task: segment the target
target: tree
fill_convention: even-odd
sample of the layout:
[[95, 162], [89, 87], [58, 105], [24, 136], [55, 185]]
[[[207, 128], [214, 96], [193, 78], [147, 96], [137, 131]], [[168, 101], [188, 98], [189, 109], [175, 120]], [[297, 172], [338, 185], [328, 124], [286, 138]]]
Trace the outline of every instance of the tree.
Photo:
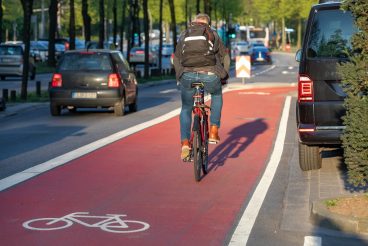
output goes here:
[[114, 0], [113, 3], [113, 41], [114, 47], [117, 43], [117, 0]]
[[343, 87], [347, 95], [345, 99], [344, 105], [346, 109], [346, 115], [343, 119], [343, 122], [346, 127], [342, 137], [342, 143], [344, 151], [344, 156], [348, 171], [348, 179], [350, 183], [356, 186], [365, 186], [368, 182], [368, 92], [368, 47], [367, 43], [368, 35], [368, 2], [365, 0], [347, 0], [343, 4], [344, 8], [351, 11], [355, 17], [355, 22], [359, 31], [352, 37], [352, 44], [356, 53], [351, 52], [349, 56], [350, 62], [343, 64], [338, 67], [340, 73], [342, 77]]
[[171, 17], [171, 27], [173, 35], [173, 42], [174, 48], [176, 47], [177, 43], [177, 35], [176, 22], [175, 9], [174, 0], [168, 0], [169, 2]]
[[69, 4], [70, 9], [70, 13], [69, 30], [69, 46], [70, 50], [74, 50], [75, 48], [75, 15], [74, 0], [69, 0], [70, 6]]
[[3, 5], [2, 0], [0, 0], [0, 44], [2, 41], [3, 25]]
[[29, 66], [30, 46], [30, 42], [31, 18], [33, 10], [33, 0], [21, 0], [23, 11], [23, 42], [25, 46], [23, 57], [24, 64], [23, 65], [23, 74], [22, 78], [21, 95], [21, 99], [26, 101], [27, 97], [27, 89], [29, 73]]
[[91, 41], [91, 18], [88, 12], [88, 0], [82, 0], [82, 13], [84, 28], [84, 36], [86, 44], [90, 41]]
[[126, 6], [127, 0], [122, 0], [122, 14], [120, 30], [120, 48], [121, 52], [123, 52], [124, 38], [125, 23], [126, 13]]
[[55, 37], [57, 30], [57, 14], [58, 4], [58, 0], [52, 0], [50, 1], [49, 10], [49, 37], [48, 56], [48, 62], [49, 66], [54, 66], [56, 65], [55, 52]]
[[149, 0], [143, 0], [144, 19], [144, 26], [145, 44], [145, 56], [144, 73], [144, 77], [147, 79], [149, 76], [149, 30], [148, 9], [148, 5], [147, 1]]
[[100, 0], [99, 3], [99, 40], [98, 47], [101, 49], [105, 48], [104, 47], [104, 35], [105, 31], [104, 24], [105, 19], [104, 6], [104, 0]]
[[162, 70], [162, 55], [163, 37], [162, 23], [163, 17], [163, 0], [160, 0], [160, 9], [159, 28], [159, 60], [159, 67], [160, 73]]

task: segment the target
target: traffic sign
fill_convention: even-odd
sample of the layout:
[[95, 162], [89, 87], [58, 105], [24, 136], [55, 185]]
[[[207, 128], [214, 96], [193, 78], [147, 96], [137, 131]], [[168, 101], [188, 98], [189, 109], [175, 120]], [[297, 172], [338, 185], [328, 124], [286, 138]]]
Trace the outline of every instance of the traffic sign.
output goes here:
[[236, 56], [236, 77], [239, 78], [250, 78], [251, 76], [251, 60], [250, 56]]

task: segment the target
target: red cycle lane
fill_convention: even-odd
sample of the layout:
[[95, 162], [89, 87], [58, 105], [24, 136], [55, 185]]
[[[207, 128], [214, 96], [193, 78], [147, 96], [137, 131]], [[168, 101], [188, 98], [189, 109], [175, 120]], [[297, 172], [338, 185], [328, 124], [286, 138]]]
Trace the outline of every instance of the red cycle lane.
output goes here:
[[[296, 88], [286, 88], [269, 88], [234, 91], [225, 94], [221, 132], [221, 144], [210, 147], [210, 172], [198, 183], [194, 181], [193, 164], [180, 162], [179, 123], [178, 117], [169, 120], [136, 133], [50, 171], [0, 193], [0, 245], [186, 245], [222, 245], [228, 240], [243, 206], [249, 197], [265, 167], [272, 149], [286, 95]], [[128, 229], [117, 228], [117, 222], [93, 227], [88, 226], [103, 220], [102, 218], [79, 218], [85, 224], [61, 221], [47, 225], [41, 221], [26, 224], [30, 227], [47, 228], [70, 225], [64, 229], [40, 231], [24, 228], [24, 222], [39, 218], [59, 218], [75, 212], [89, 212], [88, 216], [111, 216], [107, 214], [127, 215], [123, 219], [129, 227]], [[140, 221], [149, 224], [149, 229], [144, 228], [144, 224], [130, 223], [129, 220]], [[125, 230], [125, 233], [114, 233], [113, 230]], [[126, 233], [136, 229], [146, 229], [142, 231]]]

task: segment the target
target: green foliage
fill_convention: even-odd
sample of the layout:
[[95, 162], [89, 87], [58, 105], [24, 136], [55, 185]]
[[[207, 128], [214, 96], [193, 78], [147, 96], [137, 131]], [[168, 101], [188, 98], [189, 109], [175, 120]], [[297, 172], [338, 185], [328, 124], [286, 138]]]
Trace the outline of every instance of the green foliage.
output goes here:
[[337, 199], [328, 199], [330, 200], [325, 200], [324, 203], [326, 206], [328, 208], [336, 206], [339, 200]]
[[348, 168], [349, 182], [355, 186], [366, 185], [368, 181], [368, 93], [368, 44], [366, 40], [368, 39], [368, 10], [368, 2], [365, 0], [347, 0], [344, 4], [344, 9], [351, 10], [356, 19], [356, 24], [359, 30], [357, 34], [353, 36], [352, 43], [356, 52], [350, 55], [350, 61], [339, 66], [339, 70], [347, 96], [345, 100], [346, 116], [342, 119], [346, 127], [342, 139], [344, 151], [345, 162]]

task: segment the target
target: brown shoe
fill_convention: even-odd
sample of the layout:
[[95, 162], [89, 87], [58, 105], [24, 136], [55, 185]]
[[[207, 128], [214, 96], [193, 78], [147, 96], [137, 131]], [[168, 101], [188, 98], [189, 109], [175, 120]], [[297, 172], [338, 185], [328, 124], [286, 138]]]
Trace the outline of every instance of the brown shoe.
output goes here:
[[218, 135], [218, 126], [214, 125], [211, 125], [209, 135], [209, 143], [212, 144], [216, 144], [220, 142], [220, 139]]
[[188, 140], [186, 139], [182, 141], [181, 146], [182, 144], [181, 153], [181, 160], [184, 160], [189, 158], [190, 154], [190, 145]]

